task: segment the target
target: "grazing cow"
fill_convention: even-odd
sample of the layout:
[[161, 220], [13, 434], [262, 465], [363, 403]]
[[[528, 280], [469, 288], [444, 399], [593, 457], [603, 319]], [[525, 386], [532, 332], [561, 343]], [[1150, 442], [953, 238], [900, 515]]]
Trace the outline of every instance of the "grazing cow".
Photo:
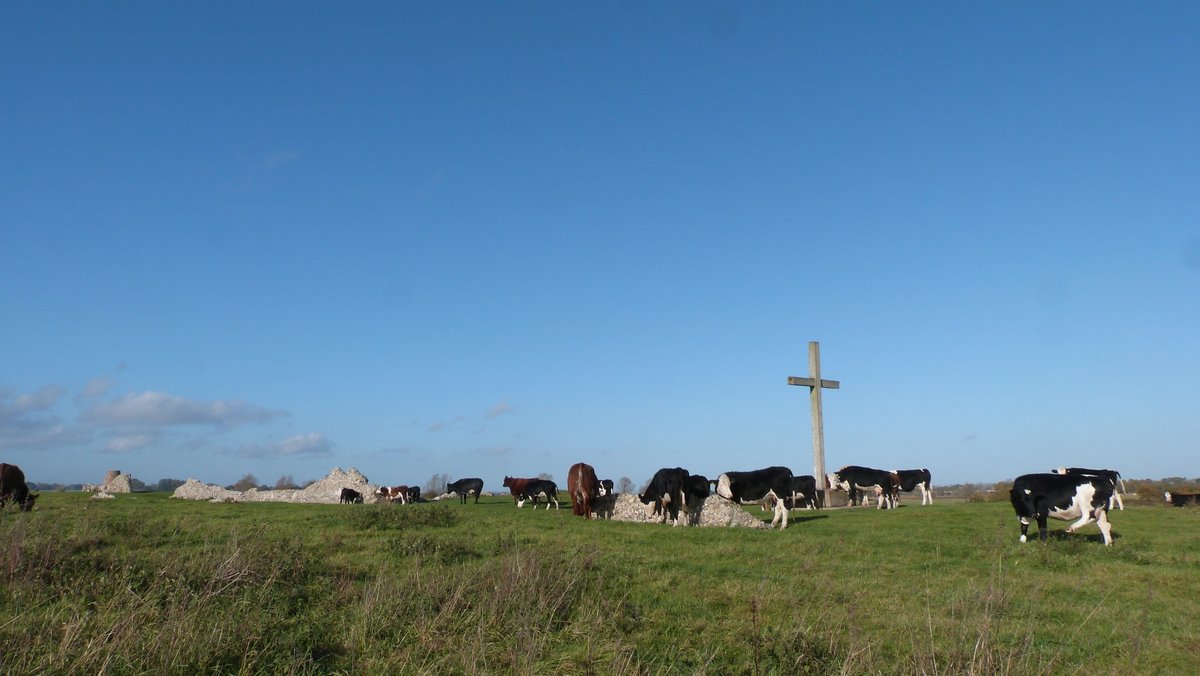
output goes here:
[[599, 483], [593, 467], [585, 463], [580, 462], [571, 466], [568, 472], [568, 490], [572, 505], [572, 511], [574, 515], [584, 516], [591, 520], [593, 509], [593, 499], [598, 497], [598, 487]]
[[20, 511], [26, 512], [31, 511], [36, 500], [41, 495], [30, 492], [23, 473], [18, 466], [0, 462], [0, 508], [4, 507], [10, 499], [19, 506]]
[[420, 495], [421, 491], [418, 486], [413, 485], [408, 487], [407, 496], [407, 502], [412, 503], [416, 503], [420, 502]]
[[698, 504], [710, 495], [712, 482], [703, 475], [690, 474], [684, 486], [685, 503], [689, 506]]
[[673, 526], [679, 525], [679, 511], [681, 507], [685, 507], [684, 487], [688, 481], [689, 473], [684, 468], [660, 468], [652, 478], [644, 492], [638, 495], [640, 501], [645, 505], [654, 504], [654, 513], [660, 514], [660, 523], [665, 522], [668, 512], [671, 518]]
[[815, 476], [810, 475], [793, 476], [791, 494], [785, 500], [785, 506], [789, 509], [796, 509], [802, 507], [809, 509], [823, 509], [823, 492], [817, 489]]
[[478, 502], [483, 486], [483, 481], [479, 478], [465, 478], [446, 484], [445, 494], [457, 493], [460, 498], [460, 504], [466, 504], [469, 495], [474, 494], [476, 505]]
[[518, 504], [525, 490], [527, 484], [535, 479], [525, 478], [518, 478], [505, 476], [503, 480], [502, 486], [509, 489], [514, 501], [514, 504]]
[[931, 475], [929, 469], [913, 469], [909, 470], [893, 470], [892, 474], [896, 475], [899, 491], [909, 492], [920, 489], [922, 497], [921, 505], [932, 504]]
[[[1123, 502], [1121, 498], [1121, 492], [1125, 490], [1125, 486], [1119, 472], [1115, 470], [1107, 469], [1092, 469], [1073, 467], [1060, 467], [1050, 471], [1053, 473], [1063, 475], [1074, 475], [1083, 476], [1102, 477], [1112, 482], [1113, 486], [1112, 498], [1110, 498], [1109, 508], [1112, 509], [1114, 501], [1118, 509], [1123, 510]], [[1116, 490], [1119, 485], [1120, 490]]]
[[1103, 477], [1063, 474], [1028, 474], [1017, 477], [1010, 492], [1010, 498], [1021, 525], [1020, 543], [1026, 542], [1030, 519], [1036, 519], [1039, 530], [1039, 539], [1044, 541], [1047, 536], [1047, 517], [1065, 520], [1077, 519], [1066, 530], [1071, 533], [1093, 520], [1097, 523], [1106, 546], [1112, 544], [1111, 527], [1107, 517], [1108, 503], [1114, 488], [1112, 482]]
[[603, 497], [610, 496], [615, 494], [613, 481], [610, 479], [599, 480], [599, 482], [597, 491], [599, 496]]
[[831, 489], [847, 491], [851, 505], [859, 504], [860, 491], [869, 491], [875, 494], [878, 499], [877, 510], [886, 507], [895, 507], [895, 497], [898, 479], [892, 472], [864, 467], [851, 465], [842, 468], [836, 472], [827, 475], [827, 483]]
[[1176, 507], [1182, 507], [1186, 505], [1200, 505], [1200, 494], [1192, 493], [1165, 492], [1164, 495], [1166, 502]]
[[404, 485], [390, 487], [386, 486], [382, 486], [376, 491], [376, 495], [393, 503], [398, 502], [404, 504], [407, 502], [409, 494], [409, 487]]
[[787, 528], [788, 512], [782, 499], [792, 494], [793, 475], [790, 469], [778, 465], [764, 469], [741, 472], [727, 472], [719, 475], [716, 492], [718, 496], [741, 503], [773, 503], [774, 517], [771, 523], [772, 528], [782, 519], [780, 530]]
[[341, 489], [339, 497], [339, 503], [343, 504], [358, 503], [363, 503], [363, 497], [361, 493], [352, 489], [345, 487]]

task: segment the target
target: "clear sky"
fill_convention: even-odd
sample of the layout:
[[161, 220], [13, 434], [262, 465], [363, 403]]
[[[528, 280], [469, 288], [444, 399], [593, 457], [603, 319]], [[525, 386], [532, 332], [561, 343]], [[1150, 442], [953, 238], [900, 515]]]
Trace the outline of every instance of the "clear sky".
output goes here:
[[20, 465], [31, 482], [94, 482], [116, 468], [149, 483], [168, 477], [227, 484], [250, 472], [264, 483], [322, 478], [332, 467], [356, 467], [376, 483], [424, 483], [433, 473], [481, 477], [496, 490], [504, 474], [564, 478], [570, 464], [584, 459], [602, 476], [643, 481], [664, 465], [709, 475], [781, 464], [812, 473], [808, 389], [786, 386], [788, 375], [807, 375], [807, 341], [820, 341], [824, 376], [842, 383], [824, 396], [828, 466], [929, 467], [936, 483], [992, 482], [1065, 464], [1117, 468], [1128, 478], [1200, 475], [1200, 4], [1107, 2], [15, 2], [0, 3], [0, 460]]

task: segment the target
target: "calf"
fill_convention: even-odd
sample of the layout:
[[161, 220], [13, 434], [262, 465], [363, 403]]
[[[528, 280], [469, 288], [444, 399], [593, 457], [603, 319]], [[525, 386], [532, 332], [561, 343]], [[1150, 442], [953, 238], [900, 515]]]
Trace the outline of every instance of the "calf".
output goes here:
[[654, 504], [654, 513], [661, 513], [660, 522], [665, 522], [667, 512], [671, 516], [673, 526], [679, 525], [679, 511], [681, 507], [685, 507], [684, 488], [688, 481], [689, 473], [684, 468], [661, 468], [654, 475], [643, 493], [638, 495], [640, 501], [645, 505]]
[[20, 511], [25, 512], [31, 511], [36, 500], [40, 495], [29, 491], [23, 472], [18, 466], [0, 462], [0, 508], [4, 507], [11, 498], [19, 507]]
[[904, 492], [911, 492], [917, 489], [921, 490], [922, 500], [921, 505], [932, 504], [931, 475], [929, 469], [912, 469], [910, 470], [893, 470], [892, 474], [896, 475], [898, 483], [898, 490]]
[[585, 463], [580, 462], [571, 466], [568, 472], [568, 490], [572, 505], [572, 511], [574, 515], [584, 516], [588, 519], [592, 519], [593, 499], [598, 497], [598, 481], [593, 467]]
[[520, 509], [526, 500], [532, 500], [535, 510], [537, 505], [537, 497], [542, 496], [547, 498], [546, 507], [547, 511], [550, 507], [550, 503], [553, 502], [555, 510], [559, 509], [559, 503], [557, 499], [557, 484], [551, 480], [535, 479], [530, 479], [525, 485], [523, 491], [518, 497], [517, 505]]
[[1166, 502], [1176, 507], [1182, 507], [1186, 505], [1200, 505], [1200, 494], [1192, 493], [1165, 492], [1164, 495]]
[[785, 499], [785, 506], [790, 509], [802, 507], [809, 509], [823, 509], [823, 492], [817, 489], [815, 476], [811, 475], [793, 476], [791, 495]]
[[447, 484], [445, 490], [445, 494], [456, 493], [460, 498], [460, 504], [466, 504], [469, 495], [474, 494], [475, 504], [477, 504], [484, 484], [481, 478], [464, 478]]
[[851, 505], [857, 505], [860, 491], [869, 491], [874, 493], [878, 499], [877, 510], [886, 507], [895, 507], [895, 497], [898, 486], [899, 478], [891, 472], [859, 466], [850, 465], [827, 475], [827, 483], [831, 489], [847, 491]]
[[[1050, 471], [1053, 473], [1063, 475], [1071, 475], [1101, 477], [1110, 481], [1113, 486], [1112, 499], [1111, 497], [1109, 507], [1112, 508], [1114, 499], [1118, 509], [1123, 510], [1123, 502], [1121, 498], [1121, 492], [1125, 490], [1124, 484], [1119, 472], [1115, 470], [1107, 469], [1092, 469], [1073, 467], [1060, 467]], [[1116, 490], [1119, 484], [1120, 491]]]
[[363, 503], [363, 497], [361, 493], [352, 489], [345, 487], [341, 489], [339, 497], [339, 503], [343, 504], [358, 503]]
[[390, 487], [386, 486], [382, 486], [376, 491], [376, 495], [393, 503], [398, 502], [404, 504], [407, 502], [409, 494], [409, 487], [404, 485]]
[[1102, 477], [1062, 474], [1026, 474], [1016, 479], [1010, 492], [1010, 499], [1020, 523], [1020, 542], [1026, 542], [1030, 519], [1036, 519], [1039, 530], [1039, 539], [1044, 541], [1047, 536], [1047, 517], [1065, 520], [1077, 519], [1066, 529], [1069, 534], [1093, 520], [1097, 523], [1106, 546], [1112, 544], [1111, 527], [1107, 517], [1108, 505], [1113, 489], [1112, 482]]
[[788, 511], [783, 501], [784, 497], [792, 495], [793, 474], [787, 467], [776, 466], [758, 470], [742, 472], [728, 472], [721, 474], [718, 480], [716, 492], [718, 496], [740, 503], [773, 503], [774, 517], [771, 523], [772, 528], [782, 520], [781, 531], [787, 527]]

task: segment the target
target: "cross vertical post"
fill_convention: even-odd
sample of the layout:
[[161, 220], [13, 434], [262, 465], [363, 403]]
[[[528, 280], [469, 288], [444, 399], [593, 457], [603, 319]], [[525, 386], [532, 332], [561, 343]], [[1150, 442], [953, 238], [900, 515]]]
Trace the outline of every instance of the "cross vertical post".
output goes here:
[[812, 413], [813, 459], [814, 472], [818, 489], [823, 491], [825, 504], [829, 505], [831, 501], [830, 488], [826, 484], [822, 402], [821, 389], [840, 389], [840, 382], [821, 379], [820, 364], [819, 342], [811, 340], [808, 344], [809, 352], [809, 377], [788, 377], [788, 385], [809, 387]]

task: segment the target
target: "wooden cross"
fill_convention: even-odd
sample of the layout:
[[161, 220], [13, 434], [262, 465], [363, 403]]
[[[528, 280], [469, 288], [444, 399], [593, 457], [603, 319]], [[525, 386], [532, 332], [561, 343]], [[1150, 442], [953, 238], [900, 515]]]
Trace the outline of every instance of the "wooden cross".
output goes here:
[[811, 396], [814, 471], [818, 489], [823, 491], [826, 506], [830, 505], [831, 493], [826, 481], [821, 389], [840, 389], [839, 381], [821, 379], [820, 371], [819, 343], [811, 340], [808, 345], [809, 349], [809, 378], [788, 376], [788, 385], [809, 387]]

